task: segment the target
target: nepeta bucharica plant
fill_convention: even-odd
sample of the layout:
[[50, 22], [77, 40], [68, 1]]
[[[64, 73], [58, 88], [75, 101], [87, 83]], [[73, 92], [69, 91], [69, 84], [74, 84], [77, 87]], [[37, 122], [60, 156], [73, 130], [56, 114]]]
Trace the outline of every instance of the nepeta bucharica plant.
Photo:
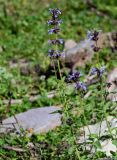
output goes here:
[[[60, 20], [61, 11], [57, 8], [53, 9], [49, 9], [50, 13], [52, 16], [51, 20], [47, 20], [48, 26], [52, 26], [53, 27], [49, 29], [48, 32], [49, 35], [52, 35], [52, 38], [47, 42], [53, 47], [48, 51], [51, 62], [53, 62], [55, 66], [57, 61], [58, 67], [58, 71], [59, 71], [62, 82], [61, 85], [63, 82], [60, 68], [60, 64], [59, 61], [61, 56], [64, 56], [64, 54], [60, 49], [59, 47], [64, 44], [64, 40], [62, 38], [58, 38], [58, 37], [60, 30], [60, 25], [62, 22], [61, 18]], [[83, 110], [83, 114], [82, 114], [85, 125], [87, 125], [89, 132], [91, 133], [87, 123], [87, 118], [85, 114], [85, 110], [84, 97], [87, 92], [88, 92], [88, 87], [93, 84], [90, 84], [84, 83], [80, 81], [80, 79], [82, 76], [82, 74], [78, 71], [71, 73], [65, 80], [66, 83], [74, 83], [75, 85], [75, 91], [77, 91], [77, 92], [76, 96], [78, 97], [77, 101], [78, 100], [80, 104], [80, 108], [84, 109]], [[102, 102], [105, 95], [104, 96], [102, 92], [103, 90], [103, 77], [102, 79], [104, 72], [105, 74], [105, 66], [99, 68], [97, 67], [93, 67], [91, 70], [90, 75], [96, 75], [96, 81], [93, 81], [98, 83], [99, 82], [101, 88], [101, 92]], [[89, 31], [87, 35], [89, 40], [94, 42], [94, 43], [91, 47], [93, 48], [94, 52], [97, 52], [101, 49], [98, 47], [98, 43], [100, 31], [92, 31], [94, 32]], [[70, 122], [72, 136], [74, 137], [74, 144], [76, 147], [76, 152], [75, 152], [78, 159], [81, 159], [81, 157], [77, 142], [77, 139], [73, 131], [72, 125]], [[62, 103], [64, 103], [63, 106], [65, 107], [68, 105], [66, 101], [66, 97], [65, 92], [62, 97], [63, 99]], [[67, 108], [62, 110], [65, 111], [65, 115], [68, 119], [67, 118], [66, 123], [68, 123], [69, 117], [69, 111]], [[111, 130], [110, 128], [107, 120], [106, 109], [104, 109], [104, 113], [103, 119], [105, 116], [105, 118], [107, 122], [110, 133], [112, 136]], [[63, 88], [58, 88], [62, 91], [60, 92], [64, 92], [64, 91]], [[55, 67], [54, 66], [55, 72], [55, 73], [57, 72]], [[104, 103], [106, 103], [106, 98]], [[73, 122], [71, 118], [72, 124]], [[85, 150], [86, 152], [86, 147]], [[104, 83], [106, 83], [105, 81]], [[60, 84], [60, 81], [59, 82]]]
[[[49, 55], [50, 59], [54, 62], [54, 66], [55, 64], [56, 59], [58, 63], [58, 68], [61, 79], [61, 80], [63, 83], [62, 78], [61, 72], [60, 70], [60, 66], [59, 59], [61, 56], [65, 56], [63, 55], [65, 54], [60, 52], [62, 51], [58, 50], [58, 46], [61, 45], [65, 44], [64, 43], [64, 40], [60, 38], [59, 37], [59, 40], [57, 36], [60, 31], [60, 28], [59, 27], [62, 22], [61, 18], [60, 20], [59, 17], [61, 15], [61, 11], [58, 8], [54, 9], [49, 9], [50, 12], [52, 16], [52, 19], [47, 22], [49, 26], [52, 25], [50, 26], [54, 26], [54, 27], [48, 30], [48, 34], [52, 35], [53, 34], [57, 35], [55, 37], [55, 39], [52, 39], [48, 41], [48, 43], [56, 47], [53, 47], [55, 48], [49, 49], [48, 53], [49, 51]], [[64, 103], [65, 110], [64, 110], [68, 118], [67, 106], [66, 99], [66, 97], [64, 91], [63, 92], [63, 96], [62, 98], [65, 104]], [[71, 76], [69, 79], [69, 80], [74, 79], [74, 81], [76, 77], [76, 80], [79, 76], [78, 74], [77, 76], [77, 72], [76, 74]], [[79, 160], [80, 158], [80, 154], [77, 147], [76, 148], [76, 155]], [[76, 138], [73, 134], [75, 146], [77, 143]], [[61, 82], [62, 86], [64, 85]], [[54, 68], [55, 70], [55, 65]], [[56, 74], [56, 69], [55, 72]]]

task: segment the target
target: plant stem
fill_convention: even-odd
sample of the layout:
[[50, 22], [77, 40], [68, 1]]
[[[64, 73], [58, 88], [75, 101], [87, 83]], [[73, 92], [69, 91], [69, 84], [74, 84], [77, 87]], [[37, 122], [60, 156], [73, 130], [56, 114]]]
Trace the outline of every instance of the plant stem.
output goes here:
[[81, 159], [80, 153], [77, 147], [77, 142], [75, 134], [74, 136], [73, 128], [71, 126], [71, 130], [74, 140], [74, 141], [76, 148], [75, 147], [76, 151], [76, 155], [78, 159], [78, 160], [82, 160]]

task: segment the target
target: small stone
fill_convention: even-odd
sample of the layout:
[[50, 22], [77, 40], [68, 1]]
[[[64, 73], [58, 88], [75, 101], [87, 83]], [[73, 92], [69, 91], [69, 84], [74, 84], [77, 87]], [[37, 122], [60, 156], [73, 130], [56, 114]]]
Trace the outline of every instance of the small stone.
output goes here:
[[27, 67], [31, 66], [32, 63], [30, 63], [32, 62], [26, 59], [22, 59], [16, 60], [18, 59], [14, 58], [9, 62], [9, 65], [10, 69], [17, 68], [17, 67], [22, 68], [23, 67]]
[[21, 67], [20, 70], [21, 75], [25, 76], [29, 76], [31, 71], [30, 72], [30, 68], [26, 67]]
[[0, 53], [3, 52], [3, 49], [1, 45], [0, 48]]
[[16, 114], [14, 118], [13, 116], [2, 121], [2, 124], [0, 124], [0, 133], [5, 133], [9, 132], [14, 133], [14, 129], [19, 132], [20, 132], [21, 128], [25, 131], [26, 131], [29, 136], [33, 134], [37, 134], [41, 133], [45, 132], [44, 133], [49, 131], [61, 125], [61, 115], [58, 113], [53, 113], [56, 112], [61, 109], [59, 108], [61, 107], [50, 106], [52, 107], [47, 107], [31, 109], [23, 113], [17, 114]]
[[65, 43], [65, 51], [70, 49], [76, 46], [77, 44], [74, 40], [70, 39], [71, 40], [67, 40]]

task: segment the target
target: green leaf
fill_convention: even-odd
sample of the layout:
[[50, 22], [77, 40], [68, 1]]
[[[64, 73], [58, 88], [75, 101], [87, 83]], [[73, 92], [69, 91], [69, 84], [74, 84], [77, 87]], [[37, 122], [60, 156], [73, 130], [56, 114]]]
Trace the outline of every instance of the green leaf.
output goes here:
[[96, 141], [95, 140], [94, 145], [96, 148], [100, 148], [101, 150], [102, 146], [101, 148], [101, 143], [98, 141]]
[[117, 148], [117, 140], [112, 140], [112, 144], [114, 144]]

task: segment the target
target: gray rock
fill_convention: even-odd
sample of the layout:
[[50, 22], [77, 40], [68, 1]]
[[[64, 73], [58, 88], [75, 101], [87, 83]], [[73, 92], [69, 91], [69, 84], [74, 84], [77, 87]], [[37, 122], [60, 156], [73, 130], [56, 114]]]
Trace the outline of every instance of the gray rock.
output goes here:
[[57, 107], [53, 106], [51, 107], [47, 107], [31, 109], [26, 112], [15, 115], [15, 118], [14, 116], [3, 120], [2, 125], [0, 125], [0, 133], [14, 132], [14, 130], [20, 132], [20, 131], [22, 127], [24, 131], [29, 131], [29, 134], [33, 134], [31, 133], [37, 134], [45, 132], [49, 132], [47, 131], [54, 129], [56, 127], [61, 125], [61, 115], [58, 113], [52, 113], [60, 110], [60, 107]]
[[65, 54], [64, 58], [63, 56], [61, 60], [66, 63], [72, 64], [71, 68], [72, 67], [75, 66], [73, 67], [80, 66], [84, 66], [87, 62], [91, 60], [94, 54], [94, 52], [92, 48], [91, 49], [91, 45], [94, 43], [92, 42], [87, 39], [83, 41], [82, 41], [76, 45], [75, 44], [75, 42], [72, 46], [74, 46], [74, 47], [71, 48], [71, 45], [70, 47], [67, 47], [68, 50], [65, 50]]
[[[82, 128], [81, 129], [81, 133], [83, 133], [83, 135], [78, 138], [78, 143], [90, 142], [90, 139], [89, 138], [90, 134], [95, 134], [99, 136], [100, 134], [100, 137], [103, 136], [109, 135], [110, 134], [107, 125], [108, 127], [106, 120], [103, 121], [98, 123], [94, 125], [89, 125]], [[108, 138], [103, 141], [100, 141], [101, 147], [102, 148], [97, 150], [99, 150], [106, 153], [107, 156], [110, 156], [111, 155], [111, 151], [116, 152], [117, 152], [117, 147], [112, 143], [112, 139]], [[110, 115], [107, 119], [108, 122], [112, 131], [113, 137], [114, 138], [116, 139], [117, 137], [116, 133], [117, 125], [117, 118], [115, 118], [111, 116]], [[89, 150], [92, 149], [90, 148], [92, 147], [87, 144], [86, 146], [88, 151]], [[95, 152], [95, 150], [93, 147], [92, 152]]]

